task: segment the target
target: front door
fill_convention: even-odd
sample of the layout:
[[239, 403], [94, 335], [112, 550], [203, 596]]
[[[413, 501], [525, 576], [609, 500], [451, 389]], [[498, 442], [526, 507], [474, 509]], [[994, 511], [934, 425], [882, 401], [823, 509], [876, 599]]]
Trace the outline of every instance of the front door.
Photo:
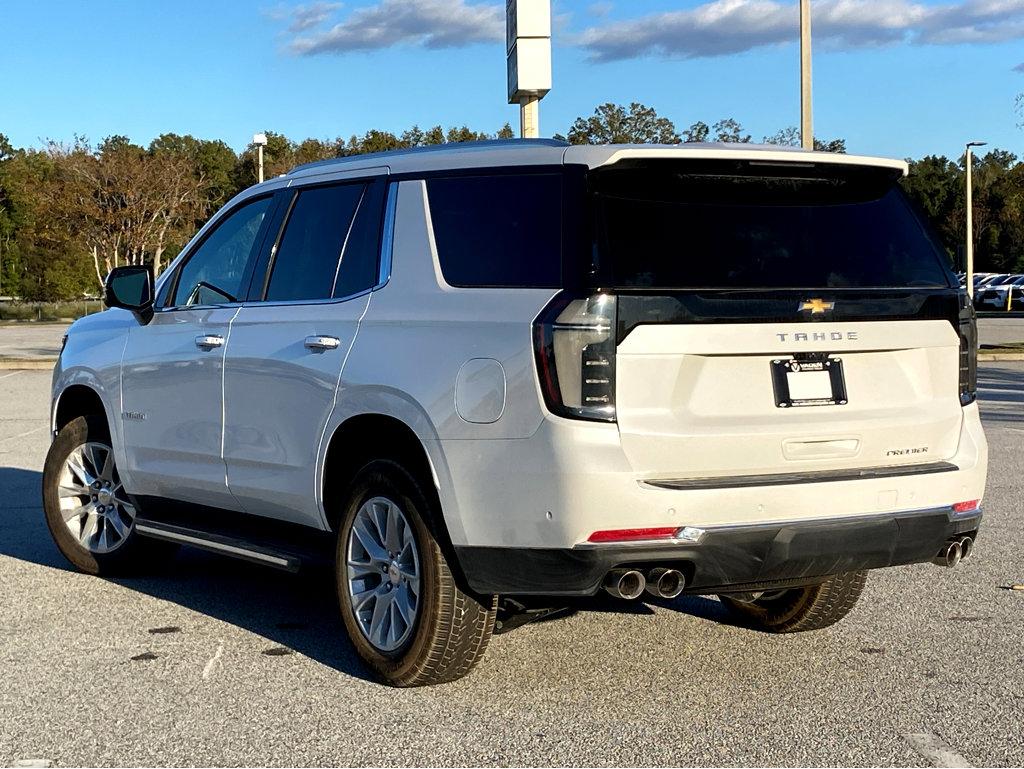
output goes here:
[[320, 490], [317, 484], [317, 465], [327, 423], [335, 404], [343, 366], [378, 278], [379, 244], [384, 205], [385, 179], [375, 179], [296, 188], [279, 240], [270, 251], [263, 285], [238, 312], [233, 322], [225, 363], [225, 436], [224, 453], [230, 490], [246, 512], [316, 526], [322, 525]]
[[253, 264], [271, 204], [270, 196], [246, 203], [224, 215], [172, 275], [167, 299], [148, 325], [131, 327], [124, 354], [122, 368], [122, 411], [126, 464], [122, 474], [133, 495], [148, 495], [232, 509], [239, 508], [227, 488], [225, 466], [222, 458], [224, 357], [232, 320], [240, 309], [240, 299], [247, 289]]

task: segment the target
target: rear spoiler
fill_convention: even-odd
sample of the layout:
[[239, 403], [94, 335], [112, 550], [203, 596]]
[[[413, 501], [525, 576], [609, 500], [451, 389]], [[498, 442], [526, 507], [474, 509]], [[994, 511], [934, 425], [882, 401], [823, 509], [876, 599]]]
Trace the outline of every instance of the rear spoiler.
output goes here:
[[639, 146], [635, 145], [571, 146], [566, 149], [562, 162], [568, 164], [583, 164], [592, 169], [610, 166], [625, 160], [705, 160], [758, 162], [775, 165], [799, 165], [812, 164], [819, 165], [854, 166], [883, 169], [898, 172], [899, 176], [907, 176], [909, 171], [907, 161], [885, 158], [811, 151], [768, 145], [728, 144], [694, 144]]

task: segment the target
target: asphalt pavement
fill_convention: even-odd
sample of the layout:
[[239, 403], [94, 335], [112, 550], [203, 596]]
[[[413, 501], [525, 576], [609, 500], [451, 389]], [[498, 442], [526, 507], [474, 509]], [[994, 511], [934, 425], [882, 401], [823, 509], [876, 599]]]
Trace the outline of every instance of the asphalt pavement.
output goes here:
[[186, 549], [141, 578], [102, 580], [72, 572], [50, 541], [39, 505], [40, 470], [48, 444], [46, 425], [49, 372], [0, 370], [0, 766], [35, 760], [56, 765], [654, 765], [1021, 765], [1024, 759], [1024, 593], [1004, 589], [1024, 580], [1024, 363], [982, 364], [980, 393], [991, 453], [985, 522], [974, 555], [952, 571], [922, 564], [873, 572], [859, 604], [845, 620], [823, 631], [779, 637], [735, 626], [714, 597], [626, 604], [598, 598], [567, 617], [526, 626], [494, 638], [482, 666], [460, 682], [428, 689], [391, 690], [370, 680], [344, 638], [328, 574], [290, 575]]

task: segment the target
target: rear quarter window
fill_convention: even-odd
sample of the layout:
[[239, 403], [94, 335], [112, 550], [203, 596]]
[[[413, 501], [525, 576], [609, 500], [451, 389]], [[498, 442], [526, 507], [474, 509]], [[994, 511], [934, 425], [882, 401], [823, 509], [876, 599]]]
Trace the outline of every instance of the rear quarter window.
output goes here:
[[560, 174], [502, 174], [489, 176], [465, 176], [428, 179], [427, 186], [433, 230], [442, 273], [446, 282], [456, 287], [518, 287], [557, 288], [561, 281], [562, 230], [561, 226], [562, 180]]

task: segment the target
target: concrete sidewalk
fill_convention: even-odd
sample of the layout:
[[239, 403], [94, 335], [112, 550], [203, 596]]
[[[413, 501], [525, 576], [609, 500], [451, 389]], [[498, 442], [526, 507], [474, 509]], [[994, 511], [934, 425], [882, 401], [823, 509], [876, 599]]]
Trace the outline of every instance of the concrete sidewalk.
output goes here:
[[12, 322], [0, 324], [0, 361], [9, 363], [22, 362], [34, 362], [47, 363], [51, 368], [60, 352], [62, 338], [69, 325], [65, 323]]

